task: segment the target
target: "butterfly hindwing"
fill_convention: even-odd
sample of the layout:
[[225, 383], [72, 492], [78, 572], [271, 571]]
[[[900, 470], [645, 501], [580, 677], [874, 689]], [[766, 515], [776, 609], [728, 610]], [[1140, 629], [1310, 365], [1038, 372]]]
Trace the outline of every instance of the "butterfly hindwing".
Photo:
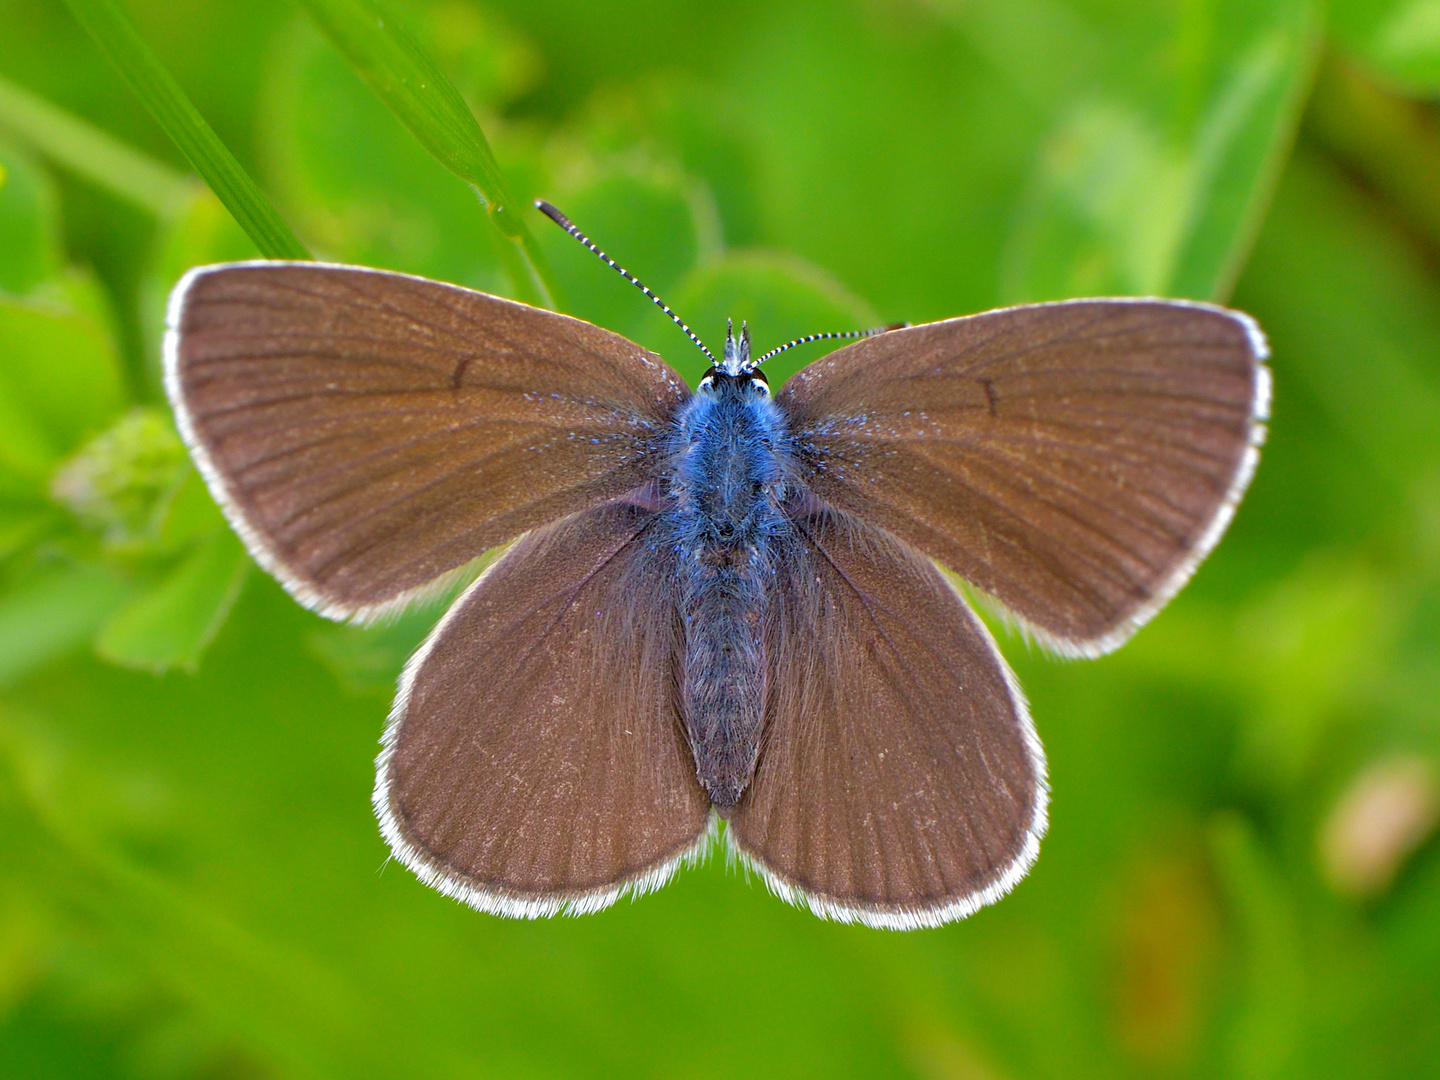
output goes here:
[[172, 294], [165, 377], [179, 425], [218, 500], [256, 557], [305, 604], [335, 617], [373, 617], [494, 546], [532, 528], [610, 499], [643, 484], [668, 417], [688, 391], [660, 358], [619, 336], [575, 319], [458, 287], [383, 271], [309, 263], [250, 263], [201, 268], [188, 276]]
[[484, 911], [528, 917], [601, 908], [622, 892], [655, 888], [702, 842], [711, 814], [679, 722], [675, 666], [680, 645], [675, 605], [673, 553], [653, 547], [654, 514], [631, 503], [615, 502], [530, 533], [505, 552], [453, 607], [406, 669], [378, 767], [375, 805], [391, 848], [420, 878]]
[[[664, 479], [676, 466], [675, 418], [689, 391], [657, 355], [591, 324], [462, 288], [386, 272], [310, 263], [244, 263], [194, 270], [172, 295], [165, 378], [181, 431], [214, 493], [256, 557], [302, 601], [330, 616], [368, 618], [400, 605], [498, 544], [520, 537], [457, 601], [406, 668], [379, 761], [374, 804], [394, 853], [426, 882], [485, 911], [524, 916], [599, 909], [624, 892], [651, 889], [703, 845], [715, 813], [699, 780], [682, 713], [687, 657], [675, 496]], [[1006, 892], [1034, 861], [1046, 819], [1045, 761], [1022, 695], [988, 632], [931, 558], [948, 565], [1061, 651], [1091, 655], [1115, 647], [1169, 598], [1221, 534], [1255, 466], [1270, 391], [1263, 336], [1247, 317], [1211, 305], [1104, 299], [1013, 308], [880, 334], [816, 361], [775, 397], [786, 423], [783, 525], [767, 536], [765, 614], [743, 624], [765, 655], [759, 755], [748, 786], [728, 814], [727, 839], [782, 894], [831, 917], [893, 927], [934, 925], [969, 913]]]
[[1255, 467], [1270, 395], [1265, 342], [1253, 320], [1223, 308], [1176, 301], [1086, 300], [1012, 308], [895, 331], [858, 342], [812, 364], [788, 382], [776, 398], [788, 415], [807, 483], [824, 499], [907, 540], [998, 600], [1046, 643], [1067, 654], [1094, 655], [1116, 647], [1176, 591], [1222, 533]]
[[903, 543], [841, 511], [814, 506], [793, 515], [797, 534], [779, 548], [776, 590], [765, 630], [770, 669], [762, 750], [752, 783], [727, 823], [729, 840], [762, 871], [779, 893], [829, 917], [891, 927], [933, 925], [966, 915], [1007, 891], [1032, 863], [1046, 824], [1045, 759], [1018, 687], [984, 626], [931, 562]]

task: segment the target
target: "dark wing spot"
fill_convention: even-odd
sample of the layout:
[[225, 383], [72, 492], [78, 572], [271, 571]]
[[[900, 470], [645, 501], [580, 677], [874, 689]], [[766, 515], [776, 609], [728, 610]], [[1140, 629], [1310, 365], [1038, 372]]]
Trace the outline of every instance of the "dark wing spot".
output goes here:
[[998, 417], [998, 396], [994, 388], [993, 381], [985, 377], [978, 380], [984, 388], [990, 415]]
[[459, 390], [462, 385], [463, 378], [471, 359], [467, 357], [461, 359], [457, 364], [451, 378], [451, 386], [452, 390]]

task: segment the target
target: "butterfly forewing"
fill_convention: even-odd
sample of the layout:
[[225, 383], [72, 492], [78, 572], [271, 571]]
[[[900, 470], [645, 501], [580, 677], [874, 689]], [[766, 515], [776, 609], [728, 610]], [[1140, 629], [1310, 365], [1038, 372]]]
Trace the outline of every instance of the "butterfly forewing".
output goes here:
[[[1248, 317], [1209, 305], [1147, 300], [1076, 301], [1008, 309], [880, 334], [812, 363], [776, 395], [724, 398], [709, 424], [683, 430], [681, 405], [704, 405], [654, 353], [590, 324], [470, 290], [393, 273], [309, 263], [242, 263], [194, 270], [172, 295], [165, 378], [181, 431], [218, 500], [257, 558], [301, 600], [329, 615], [366, 618], [398, 606], [500, 543], [519, 537], [457, 601], [405, 669], [378, 764], [374, 804], [392, 851], [426, 882], [484, 911], [528, 917], [601, 908], [623, 893], [655, 887], [704, 844], [715, 815], [688, 742], [685, 688], [745, 667], [754, 773], [724, 799], [728, 842], [783, 895], [827, 916], [893, 928], [934, 925], [966, 915], [1010, 889], [1034, 861], [1046, 821], [1045, 761], [1022, 695], [989, 633], [936, 564], [945, 563], [1061, 651], [1091, 655], [1115, 647], [1176, 591], [1223, 531], [1255, 465], [1270, 393], [1263, 336]], [[750, 373], [729, 371], [707, 393], [748, 393]], [[701, 604], [696, 581], [723, 592]]]
[[902, 537], [988, 593], [1060, 651], [1091, 655], [1115, 647], [1172, 595], [1222, 532], [1254, 468], [1269, 401], [1264, 339], [1253, 322], [1241, 314], [1205, 305], [1163, 301], [1099, 300], [1017, 307], [895, 331], [841, 349], [798, 373], [776, 397], [789, 416], [807, 481], [821, 497]]
[[765, 633], [771, 662], [763, 746], [752, 784], [728, 822], [728, 837], [764, 873], [778, 892], [830, 917], [892, 928], [933, 925], [966, 915], [1010, 889], [1034, 859], [1045, 824], [1045, 762], [1022, 696], [987, 631], [927, 558], [843, 512], [821, 509], [794, 515], [798, 536], [782, 546], [775, 597]]
[[306, 263], [255, 263], [203, 268], [186, 279], [172, 298], [166, 384], [182, 429], [218, 498], [256, 556], [302, 601], [336, 617], [372, 615], [519, 533], [619, 495], [644, 483], [655, 446], [674, 407], [688, 391], [657, 356], [617, 335], [577, 320], [462, 288], [393, 273]]
[[528, 916], [601, 908], [625, 890], [656, 886], [704, 836], [710, 812], [680, 727], [675, 669], [680, 634], [673, 604], [673, 554], [653, 548], [653, 514], [619, 501], [533, 532], [510, 548], [451, 610], [407, 668], [380, 760], [375, 800], [385, 834], [399, 857], [427, 882], [485, 911]]

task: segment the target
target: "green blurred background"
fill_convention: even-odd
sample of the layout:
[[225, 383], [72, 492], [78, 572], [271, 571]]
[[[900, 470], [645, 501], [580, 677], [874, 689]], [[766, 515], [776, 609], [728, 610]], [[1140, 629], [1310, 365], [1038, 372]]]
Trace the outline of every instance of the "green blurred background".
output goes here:
[[[945, 317], [1015, 301], [1126, 292], [1219, 299], [1253, 312], [1272, 336], [1276, 393], [1271, 439], [1235, 526], [1183, 595], [1116, 656], [1061, 664], [1005, 637], [1050, 755], [1053, 821], [1036, 868], [1009, 898], [957, 925], [902, 934], [831, 925], [784, 905], [718, 858], [645, 899], [586, 918], [515, 924], [447, 901], [387, 859], [369, 807], [373, 758], [395, 675], [440, 608], [371, 631], [326, 624], [250, 566], [182, 454], [157, 384], [164, 295], [187, 266], [255, 253], [60, 0], [0, 0], [0, 1076], [161, 1078], [698, 1076], [1111, 1077], [1418, 1077], [1440, 1069], [1440, 447], [1440, 0], [865, 0], [837, 1], [413, 0], [398, 11], [478, 117], [517, 196], [548, 196], [714, 342], [727, 315], [748, 319], [760, 349], [805, 332]], [[512, 293], [497, 235], [472, 192], [428, 155], [295, 4], [281, 0], [124, 0], [138, 30], [314, 253]], [[701, 358], [647, 302], [536, 214], [526, 214], [572, 311], [656, 347], [693, 381]], [[815, 347], [784, 356], [771, 380], [819, 354]]]

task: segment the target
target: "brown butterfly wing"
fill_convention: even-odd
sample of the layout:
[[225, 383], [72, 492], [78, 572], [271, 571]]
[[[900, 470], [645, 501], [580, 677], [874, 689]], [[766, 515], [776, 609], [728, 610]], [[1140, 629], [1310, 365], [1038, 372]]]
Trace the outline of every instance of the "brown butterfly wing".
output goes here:
[[771, 664], [762, 750], [751, 785], [729, 818], [727, 837], [783, 897], [829, 917], [894, 928], [935, 925], [964, 916], [1004, 894], [1033, 863], [1046, 822], [1045, 763], [1023, 697], [987, 630], [932, 563], [902, 543], [844, 513], [824, 508], [794, 517], [800, 537], [783, 546], [773, 608], [765, 630]]
[[997, 599], [1046, 643], [1067, 654], [1094, 655], [1116, 647], [1173, 595], [1223, 532], [1256, 464], [1270, 397], [1265, 342], [1257, 326], [1245, 315], [1206, 305], [1161, 301], [1097, 300], [1017, 307], [890, 332], [840, 350], [802, 370], [776, 396], [789, 416], [809, 483], [820, 497], [896, 533]]
[[491, 913], [528, 917], [597, 910], [624, 892], [658, 887], [681, 860], [701, 845], [711, 814], [679, 722], [676, 668], [680, 630], [673, 604], [666, 603], [675, 576], [674, 557], [664, 545], [652, 550], [652, 513], [619, 501], [530, 533], [508, 550], [456, 604], [412, 660], [404, 675], [378, 768], [375, 804], [385, 835], [399, 859], [437, 889]]
[[655, 440], [688, 390], [659, 358], [617, 335], [571, 318], [470, 290], [395, 273], [307, 263], [253, 263], [201, 268], [187, 276], [172, 295], [165, 381], [180, 426], [214, 493], [257, 559], [303, 602], [333, 617], [370, 617], [521, 532], [617, 496], [644, 483]]

